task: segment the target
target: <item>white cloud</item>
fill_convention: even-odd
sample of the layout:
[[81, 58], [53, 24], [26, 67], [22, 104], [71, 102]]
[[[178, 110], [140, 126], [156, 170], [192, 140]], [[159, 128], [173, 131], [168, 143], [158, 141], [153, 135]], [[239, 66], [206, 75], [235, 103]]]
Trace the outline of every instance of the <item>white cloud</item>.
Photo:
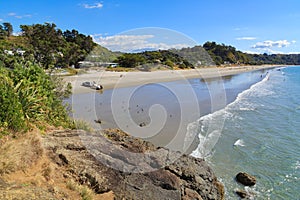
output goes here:
[[290, 52], [287, 54], [300, 54], [300, 52]]
[[8, 16], [16, 16], [17, 14], [13, 12], [9, 13], [8, 12]]
[[13, 32], [13, 35], [16, 36], [21, 36], [22, 34], [22, 32]]
[[101, 9], [103, 7], [103, 3], [96, 3], [94, 4], [82, 4], [83, 7], [87, 9]]
[[289, 46], [292, 43], [286, 40], [282, 40], [276, 41], [266, 40], [268, 41], [260, 42], [259, 42], [252, 46], [252, 48], [259, 49], [271, 48], [276, 47], [280, 48]]
[[281, 51], [277, 51], [270, 49], [267, 48], [263, 50], [263, 53], [272, 54], [283, 54], [285, 53]]
[[16, 15], [15, 17], [19, 19], [26, 18], [31, 18], [33, 16], [26, 14], [28, 15]]
[[256, 40], [258, 38], [252, 37], [239, 37], [241, 38], [236, 38], [236, 40]]
[[241, 31], [248, 30], [248, 28], [246, 27], [237, 27], [232, 30], [237, 31]]
[[262, 52], [257, 51], [243, 50], [241, 51], [248, 54], [260, 54]]
[[263, 49], [257, 49], [257, 51], [244, 51], [245, 53], [254, 54], [262, 54], [266, 53], [270, 55], [273, 54], [285, 54], [284, 52], [280, 51], [276, 51], [269, 48], [265, 48]]
[[17, 15], [18, 14], [12, 12], [7, 14], [7, 15], [11, 17], [13, 17]]
[[107, 36], [105, 37], [97, 35], [92, 36], [96, 42], [102, 46], [103, 46], [113, 51], [129, 52], [133, 52], [147, 50], [162, 50], [174, 48], [179, 49], [184, 47], [188, 47], [190, 45], [184, 44], [168, 44], [161, 42], [156, 43], [148, 41], [148, 39], [152, 39], [156, 36], [152, 35], [125, 35]]
[[292, 41], [293, 45], [294, 44], [298, 42], [295, 40]]
[[33, 16], [29, 14], [23, 15], [18, 15], [17, 13], [11, 12], [12, 13], [8, 13], [9, 18], [10, 17], [14, 17], [18, 19], [26, 18], [30, 18]]
[[0, 18], [0, 22], [2, 22], [4, 20]]
[[265, 49], [257, 49], [257, 51], [242, 51], [249, 54], [265, 54], [263, 53], [272, 54], [300, 54], [300, 52], [289, 52], [275, 51], [271, 49], [267, 48]]

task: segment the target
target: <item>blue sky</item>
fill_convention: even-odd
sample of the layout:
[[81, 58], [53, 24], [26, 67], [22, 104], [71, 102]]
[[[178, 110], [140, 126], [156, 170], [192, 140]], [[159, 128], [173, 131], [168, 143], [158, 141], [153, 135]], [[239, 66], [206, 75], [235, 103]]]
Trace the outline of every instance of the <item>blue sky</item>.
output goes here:
[[[20, 24], [32, 24], [48, 22], [54, 22], [61, 30], [74, 29], [85, 34], [92, 35], [101, 44], [114, 50], [125, 48], [134, 44], [136, 48], [157, 48], [178, 47], [195, 44], [202, 44], [207, 41], [214, 41], [235, 46], [239, 50], [250, 52], [285, 53], [291, 53], [300, 52], [300, 0], [294, 0], [200, 0], [105, 0], [101, 1], [81, 0], [67, 0], [63, 1], [45, 0], [0, 0], [0, 23], [9, 22], [14, 26], [14, 30], [18, 33]], [[147, 27], [157, 27], [152, 29]], [[191, 38], [193, 42], [189, 43]]]

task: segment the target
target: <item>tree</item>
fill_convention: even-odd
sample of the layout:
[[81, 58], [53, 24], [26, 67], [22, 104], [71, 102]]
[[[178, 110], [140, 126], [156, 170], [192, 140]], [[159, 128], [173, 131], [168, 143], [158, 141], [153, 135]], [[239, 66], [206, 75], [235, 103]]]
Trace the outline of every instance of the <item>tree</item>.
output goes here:
[[13, 31], [13, 27], [9, 22], [5, 22], [4, 24], [3, 22], [4, 30], [6, 31], [7, 37], [10, 37], [12, 35]]
[[63, 36], [67, 43], [66, 47], [63, 51], [64, 56], [63, 60], [68, 60], [68, 64], [71, 65], [76, 65], [79, 61], [84, 60], [87, 55], [93, 50], [96, 45], [90, 36], [85, 36], [84, 34], [80, 34], [78, 31], [73, 29], [72, 31], [67, 30], [63, 32]]
[[66, 30], [63, 34], [63, 36], [67, 42], [71, 42], [77, 44], [80, 48], [80, 49], [84, 50], [88, 53], [91, 52], [96, 45], [93, 41], [92, 37], [88, 36], [84, 36], [86, 35], [80, 33], [76, 30], [73, 29], [72, 31]]
[[133, 68], [145, 63], [146, 61], [146, 60], [142, 55], [138, 54], [133, 54], [127, 53], [123, 55], [117, 58], [119, 59], [117, 61], [121, 67], [129, 68]]
[[1, 24], [0, 27], [0, 39], [4, 39], [6, 36], [7, 35], [6, 31], [5, 31], [3, 26]]
[[45, 68], [47, 69], [53, 67], [61, 56], [63, 56], [61, 52], [66, 43], [63, 37], [62, 36], [62, 32], [60, 29], [56, 29], [56, 25], [54, 23], [50, 24], [51, 23], [46, 23], [44, 24], [36, 24], [31, 26], [25, 25], [21, 25], [20, 27], [22, 31], [22, 35], [26, 37], [31, 45], [34, 51], [34, 56], [37, 61]]
[[73, 29], [72, 31], [67, 30], [63, 32], [59, 29], [57, 29], [55, 24], [46, 23], [44, 24], [35, 24], [30, 26], [26, 25], [21, 25], [22, 35], [27, 38], [32, 48], [35, 59], [45, 68], [50, 68], [54, 66], [58, 66], [65, 67], [76, 64], [80, 61], [85, 59], [85, 58], [92, 50], [96, 45], [90, 36], [86, 36]]

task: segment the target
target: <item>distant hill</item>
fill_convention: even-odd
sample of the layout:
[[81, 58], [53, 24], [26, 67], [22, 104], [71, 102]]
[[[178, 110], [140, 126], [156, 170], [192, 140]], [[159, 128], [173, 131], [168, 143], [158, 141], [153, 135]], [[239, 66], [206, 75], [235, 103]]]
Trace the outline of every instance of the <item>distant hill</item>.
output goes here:
[[190, 68], [211, 66], [230, 65], [234, 66], [237, 65], [261, 65], [265, 64], [280, 65], [300, 65], [300, 54], [285, 54], [275, 54], [271, 55], [265, 54], [248, 54], [238, 50], [234, 47], [229, 45], [222, 44], [218, 44], [215, 42], [207, 42], [202, 46], [198, 46], [186, 48], [178, 49], [163, 50], [153, 51], [148, 51], [137, 53], [128, 53], [120, 54], [117, 58], [116, 62], [122, 67], [129, 68], [140, 68], [144, 70], [150, 70], [154, 68], [160, 68], [164, 66], [171, 69], [183, 68]]
[[196, 67], [199, 66], [208, 66], [215, 65], [214, 61], [204, 48], [200, 46], [196, 46], [191, 48], [190, 47], [186, 48], [183, 48], [179, 50], [175, 49], [171, 49], [170, 51], [177, 54], [185, 59], [189, 62]]
[[203, 47], [209, 54], [216, 64], [217, 65], [231, 64], [260, 65], [264, 64], [285, 65], [300, 65], [300, 54], [271, 54], [273, 55], [265, 54], [249, 54], [236, 50], [236, 48], [229, 45], [222, 44], [218, 44], [215, 42], [206, 42], [203, 46]]
[[117, 58], [123, 54], [124, 53], [118, 52], [113, 52], [106, 48], [102, 46], [98, 45], [89, 53], [85, 59], [85, 61], [96, 62], [114, 62]]
[[288, 65], [300, 65], [300, 54], [274, 54], [270, 55], [266, 54], [248, 54], [249, 57], [251, 61], [250, 64], [256, 64], [260, 65], [265, 64], [271, 64]]
[[189, 62], [181, 56], [176, 53], [173, 52], [168, 50], [159, 50], [157, 51], [148, 51], [137, 53], [126, 53], [118, 57], [119, 58], [115, 61], [122, 67], [129, 68], [146, 68], [147, 70], [151, 70], [151, 68], [157, 68], [155, 67], [165, 66], [168, 68], [172, 69], [181, 68], [181, 69], [188, 68], [193, 68], [194, 66]]
[[236, 48], [229, 45], [219, 44], [218, 44], [214, 42], [206, 42], [203, 46], [203, 47], [209, 54], [214, 61], [216, 65], [229, 64], [250, 64], [251, 60], [250, 56], [247, 54], [240, 51], [236, 50]]

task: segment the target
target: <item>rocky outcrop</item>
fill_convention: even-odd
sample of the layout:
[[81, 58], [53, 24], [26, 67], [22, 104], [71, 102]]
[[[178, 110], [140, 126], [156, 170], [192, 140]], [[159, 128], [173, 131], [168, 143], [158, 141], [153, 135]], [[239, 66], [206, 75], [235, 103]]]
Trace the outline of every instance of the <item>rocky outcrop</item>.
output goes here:
[[244, 190], [236, 190], [235, 192], [239, 197], [243, 199], [249, 196], [247, 192]]
[[48, 156], [60, 167], [65, 169], [64, 177], [74, 180], [81, 184], [86, 185], [93, 189], [95, 193], [100, 194], [112, 191], [117, 199], [179, 199], [190, 200], [188, 199], [211, 200], [224, 199], [224, 186], [219, 182], [210, 168], [203, 159], [199, 159], [184, 155], [182, 155], [178, 152], [173, 152], [163, 148], [158, 148], [150, 143], [132, 137], [118, 130], [108, 130], [92, 134], [81, 131], [56, 131], [43, 136], [42, 142]]
[[250, 175], [250, 174], [243, 172], [241, 172], [237, 174], [236, 177], [237, 182], [238, 182], [244, 185], [245, 186], [254, 186], [256, 183], [256, 179], [255, 177]]
[[257, 192], [246, 187], [243, 189], [235, 189], [234, 193], [235, 192], [241, 199], [256, 199], [257, 193]]

